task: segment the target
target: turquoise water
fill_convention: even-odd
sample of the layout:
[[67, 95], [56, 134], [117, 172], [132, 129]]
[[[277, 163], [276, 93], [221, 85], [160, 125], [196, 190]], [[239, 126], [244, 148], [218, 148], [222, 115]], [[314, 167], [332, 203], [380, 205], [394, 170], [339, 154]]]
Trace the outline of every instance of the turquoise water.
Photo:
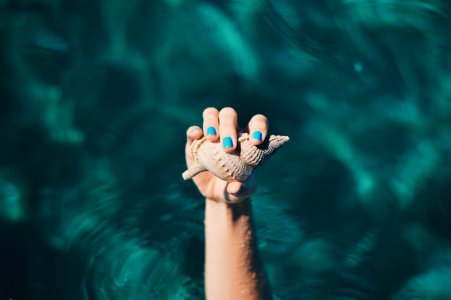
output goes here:
[[151, 1], [1, 0], [0, 5], [1, 72], [0, 91], [0, 299], [85, 299], [203, 299], [203, 200], [191, 182], [183, 182], [185, 130], [192, 124], [201, 125], [203, 108], [233, 106], [238, 112], [241, 127], [256, 113], [268, 116], [272, 133], [290, 135], [290, 142], [258, 171], [259, 189], [253, 200], [259, 245], [276, 299], [451, 299], [451, 5], [446, 1], [395, 1], [383, 0], [313, 1], [264, 0], [205, 1], [163, 0]]

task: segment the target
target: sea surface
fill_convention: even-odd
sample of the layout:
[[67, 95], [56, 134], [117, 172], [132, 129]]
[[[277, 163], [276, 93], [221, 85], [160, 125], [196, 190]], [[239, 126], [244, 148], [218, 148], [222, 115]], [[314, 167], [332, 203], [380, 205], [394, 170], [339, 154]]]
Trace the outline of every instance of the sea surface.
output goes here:
[[259, 113], [268, 116], [271, 133], [291, 136], [289, 142], [257, 172], [258, 190], [252, 201], [260, 251], [276, 300], [370, 300], [451, 299], [451, 1], [442, 0], [297, 0], [52, 0], [0, 0], [0, 300], [160, 300], [204, 299], [204, 201], [192, 181], [183, 181], [185, 133], [190, 125], [202, 125], [202, 111], [207, 107], [234, 107], [243, 129], [252, 116]]

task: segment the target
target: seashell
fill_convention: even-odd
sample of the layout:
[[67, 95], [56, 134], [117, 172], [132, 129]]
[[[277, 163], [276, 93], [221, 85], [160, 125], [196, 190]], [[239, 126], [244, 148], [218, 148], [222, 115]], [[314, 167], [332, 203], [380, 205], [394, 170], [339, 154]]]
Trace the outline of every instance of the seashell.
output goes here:
[[201, 172], [208, 171], [212, 173], [219, 178], [226, 181], [236, 181], [245, 182], [251, 175], [255, 168], [259, 166], [275, 152], [280, 147], [289, 140], [289, 136], [271, 135], [263, 143], [258, 146], [253, 145], [248, 134], [244, 133], [238, 139], [238, 144], [236, 150], [232, 153], [226, 153], [223, 149], [220, 143], [208, 141], [205, 137], [201, 139], [194, 141], [191, 146], [191, 153], [195, 162], [182, 175], [186, 181]]

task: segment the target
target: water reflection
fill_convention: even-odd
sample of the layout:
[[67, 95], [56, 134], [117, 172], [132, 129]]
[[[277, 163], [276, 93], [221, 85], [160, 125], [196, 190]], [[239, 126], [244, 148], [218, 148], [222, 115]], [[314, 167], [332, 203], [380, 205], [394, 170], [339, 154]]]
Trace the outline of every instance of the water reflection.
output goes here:
[[386, 1], [225, 1], [61, 1], [0, 1], [1, 73], [0, 88], [0, 263], [2, 267], [0, 299], [203, 299], [203, 201], [193, 185], [180, 179], [185, 167], [183, 153], [186, 127], [200, 122], [202, 110], [208, 106], [234, 106], [239, 113], [241, 127], [255, 113], [268, 115], [272, 132], [290, 135], [290, 145], [258, 171], [259, 191], [253, 200], [260, 247], [276, 299], [450, 299], [450, 192], [451, 106], [448, 4], [443, 1], [415, 1], [409, 4]]

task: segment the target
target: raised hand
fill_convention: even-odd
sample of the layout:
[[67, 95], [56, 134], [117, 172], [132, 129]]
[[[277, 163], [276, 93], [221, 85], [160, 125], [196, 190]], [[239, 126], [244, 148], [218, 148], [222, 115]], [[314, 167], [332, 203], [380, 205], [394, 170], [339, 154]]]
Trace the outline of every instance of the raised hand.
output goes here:
[[[215, 108], [210, 107], [204, 110], [203, 115], [203, 130], [197, 126], [190, 127], [187, 132], [186, 159], [189, 168], [193, 163], [193, 158], [189, 149], [194, 140], [200, 139], [204, 136], [210, 141], [216, 143], [221, 143], [223, 150], [228, 153], [232, 153], [236, 149], [238, 137], [240, 133], [238, 126], [238, 117], [236, 111], [232, 108], [223, 108], [220, 112]], [[230, 202], [239, 202], [251, 196], [256, 191], [256, 182], [253, 175], [245, 182], [227, 182], [218, 178], [209, 172], [202, 172], [192, 178], [202, 195], [211, 200]], [[260, 114], [254, 116], [249, 122], [248, 126], [245, 132], [248, 132], [251, 137], [251, 142], [255, 145], [259, 145], [266, 139], [268, 131], [268, 122], [266, 117]]]

